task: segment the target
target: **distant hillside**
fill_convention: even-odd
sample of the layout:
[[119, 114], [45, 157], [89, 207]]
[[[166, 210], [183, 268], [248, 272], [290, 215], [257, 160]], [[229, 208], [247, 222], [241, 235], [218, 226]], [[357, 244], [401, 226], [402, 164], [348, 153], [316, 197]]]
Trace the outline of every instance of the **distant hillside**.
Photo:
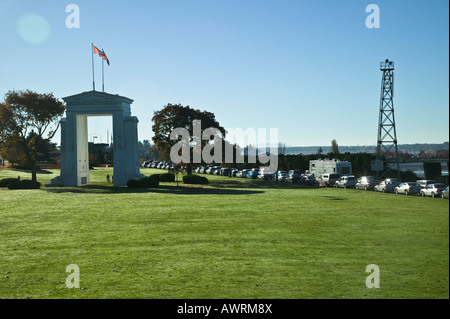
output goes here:
[[[419, 154], [421, 151], [428, 152], [436, 152], [445, 150], [448, 151], [449, 149], [449, 142], [438, 144], [399, 144], [398, 147], [399, 152], [409, 153], [415, 155]], [[298, 146], [294, 147], [286, 146], [285, 154], [298, 154], [300, 153], [306, 155], [312, 154], [316, 154], [318, 149], [322, 147], [323, 154], [331, 153], [331, 145], [329, 146]], [[350, 152], [348, 153], [358, 153], [362, 152], [369, 153], [376, 153], [376, 145], [354, 146], [343, 146], [339, 145], [339, 151], [342, 153]]]

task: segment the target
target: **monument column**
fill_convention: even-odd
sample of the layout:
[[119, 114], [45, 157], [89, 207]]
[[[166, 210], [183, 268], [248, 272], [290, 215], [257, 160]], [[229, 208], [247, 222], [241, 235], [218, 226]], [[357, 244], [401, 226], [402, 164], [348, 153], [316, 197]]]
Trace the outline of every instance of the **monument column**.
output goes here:
[[65, 187], [66, 186], [78, 186], [77, 179], [77, 153], [76, 155], [77, 148], [76, 143], [77, 131], [76, 114], [70, 112], [66, 112], [66, 130], [64, 140], [65, 138], [65, 148], [61, 150], [64, 154], [65, 163], [63, 163], [64, 170], [65, 171], [61, 170]]
[[124, 134], [125, 141], [126, 153], [128, 154], [127, 161], [127, 171], [129, 175], [127, 180], [139, 177], [140, 173], [139, 171], [140, 165], [139, 157], [138, 152], [138, 144], [132, 142], [138, 140], [138, 136], [137, 127], [138, 121], [137, 117], [133, 116], [125, 117], [123, 122], [125, 135]]
[[127, 155], [124, 146], [124, 137], [123, 112], [116, 112], [112, 114], [113, 118], [113, 165], [114, 169], [113, 182], [114, 186], [121, 186], [126, 185], [127, 181], [128, 181], [126, 171], [126, 157]]

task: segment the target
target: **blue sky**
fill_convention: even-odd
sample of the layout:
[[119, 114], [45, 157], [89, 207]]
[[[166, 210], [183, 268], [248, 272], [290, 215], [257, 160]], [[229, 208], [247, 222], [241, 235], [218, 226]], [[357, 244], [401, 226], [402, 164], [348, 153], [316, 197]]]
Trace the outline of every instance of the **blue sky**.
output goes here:
[[[449, 2], [441, 0], [424, 1], [374, 0], [283, 0], [279, 1], [255, 0], [186, 0], [126, 1], [0, 0], [0, 93], [2, 97], [10, 90], [30, 89], [41, 93], [52, 92], [59, 98], [92, 90], [91, 42], [105, 50], [112, 65], [105, 68], [105, 91], [133, 98], [132, 113], [139, 118], [139, 140], [149, 139], [153, 136], [151, 119], [154, 111], [169, 103], [178, 103], [213, 112], [221, 125], [227, 128], [278, 128], [279, 141], [294, 146], [330, 145], [333, 138], [341, 145], [376, 145], [381, 78], [379, 63], [387, 58], [395, 62], [395, 103], [398, 143], [441, 143], [449, 140]], [[105, 143], [107, 130], [111, 131], [111, 118], [89, 118], [89, 134], [100, 134]], [[66, 6], [72, 3], [80, 7], [80, 29], [67, 29], [66, 24]], [[366, 7], [371, 3], [380, 7], [380, 29], [366, 28]], [[96, 89], [101, 90], [101, 59], [95, 56]]]

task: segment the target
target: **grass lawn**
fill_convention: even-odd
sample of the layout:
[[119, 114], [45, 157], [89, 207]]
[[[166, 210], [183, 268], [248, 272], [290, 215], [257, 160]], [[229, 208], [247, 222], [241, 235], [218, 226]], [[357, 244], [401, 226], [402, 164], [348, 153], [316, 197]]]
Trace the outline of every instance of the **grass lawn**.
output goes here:
[[[79, 188], [43, 188], [39, 190], [14, 190], [0, 189], [0, 298], [270, 298], [291, 299], [314, 298], [449, 298], [449, 201], [445, 200], [342, 189], [303, 187], [296, 185], [213, 176], [209, 176], [211, 183], [206, 186], [188, 186], [176, 187], [175, 183], [161, 183], [158, 189], [133, 190], [125, 187], [115, 188], [106, 183], [106, 174], [112, 175], [112, 169], [98, 168], [91, 172], [91, 186]], [[75, 263], [80, 269], [80, 289], [66, 289], [66, 267]], [[366, 288], [366, 267], [374, 263], [380, 268], [380, 289]], [[30, 179], [30, 172], [0, 169], [0, 179], [19, 176]], [[44, 184], [59, 174], [58, 169], [38, 173], [38, 180]], [[148, 175], [162, 170], [142, 169], [142, 173]]]

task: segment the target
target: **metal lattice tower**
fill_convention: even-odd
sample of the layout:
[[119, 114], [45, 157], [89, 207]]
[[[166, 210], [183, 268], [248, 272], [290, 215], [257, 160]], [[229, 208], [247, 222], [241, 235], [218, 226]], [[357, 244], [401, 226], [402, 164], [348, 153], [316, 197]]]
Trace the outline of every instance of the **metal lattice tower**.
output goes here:
[[[395, 123], [394, 108], [393, 100], [394, 94], [394, 62], [387, 59], [385, 61], [380, 63], [380, 70], [383, 72], [381, 86], [380, 107], [378, 132], [377, 153], [376, 155], [377, 161], [381, 161], [382, 156], [389, 157], [389, 162], [395, 164], [398, 174], [399, 181], [400, 179], [399, 161], [397, 139]], [[379, 170], [377, 172], [377, 177], [379, 178], [386, 174], [390, 169], [388, 162], [383, 172]]]

